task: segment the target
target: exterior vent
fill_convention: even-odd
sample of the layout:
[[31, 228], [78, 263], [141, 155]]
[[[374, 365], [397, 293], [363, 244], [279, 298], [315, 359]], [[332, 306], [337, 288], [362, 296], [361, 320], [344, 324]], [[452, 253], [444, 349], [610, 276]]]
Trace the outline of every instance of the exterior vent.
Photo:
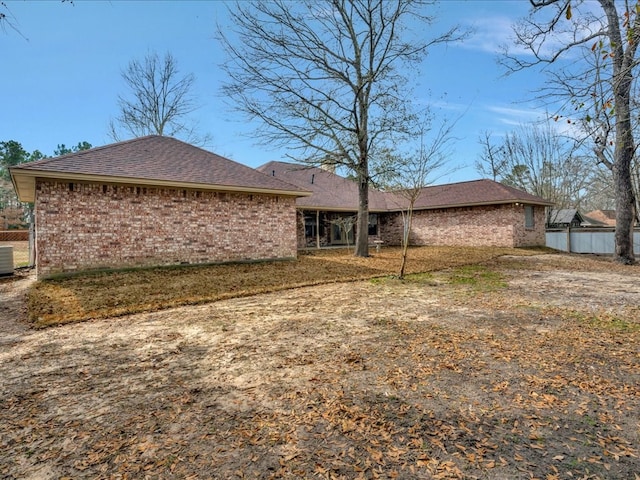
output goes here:
[[13, 246], [0, 246], [0, 276], [12, 275], [14, 271], [13, 262]]

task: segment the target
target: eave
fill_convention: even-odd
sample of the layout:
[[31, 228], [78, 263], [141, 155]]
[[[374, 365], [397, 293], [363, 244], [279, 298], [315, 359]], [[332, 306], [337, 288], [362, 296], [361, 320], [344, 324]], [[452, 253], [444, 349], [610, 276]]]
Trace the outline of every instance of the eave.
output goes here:
[[[555, 203], [544, 201], [536, 201], [517, 199], [510, 199], [504, 200], [478, 202], [449, 204], [422, 206], [418, 206], [414, 207], [414, 210], [430, 210], [439, 209], [458, 208], [482, 206], [503, 205], [526, 205], [549, 206], [553, 206]], [[400, 208], [394, 209], [391, 211], [400, 211]]]
[[27, 169], [15, 168], [10, 169], [11, 178], [17, 195], [21, 202], [34, 202], [36, 179], [44, 179], [58, 181], [67, 181], [139, 186], [154, 187], [161, 187], [198, 190], [242, 193], [253, 194], [263, 194], [283, 196], [304, 197], [312, 195], [311, 191], [293, 190], [279, 190], [266, 188], [195, 183], [191, 182], [182, 182], [125, 177], [84, 174]]
[[[503, 205], [526, 205], [549, 206], [555, 205], [553, 203], [542, 201], [538, 202], [528, 200], [513, 199], [506, 200], [479, 202], [463, 203], [447, 204], [423, 206], [418, 206], [414, 207], [414, 211], [472, 207]], [[357, 212], [357, 207], [350, 208], [346, 207], [331, 207], [308, 205], [297, 205], [298, 210], [337, 212]], [[395, 206], [384, 209], [376, 208], [369, 208], [370, 213], [387, 213], [404, 211], [407, 207]]]
[[[323, 206], [303, 205], [297, 205], [297, 209], [302, 210], [315, 211], [338, 212], [346, 213], [347, 212], [357, 212], [359, 207], [327, 207]], [[370, 213], [383, 213], [391, 211], [387, 209], [371, 208], [369, 210]]]

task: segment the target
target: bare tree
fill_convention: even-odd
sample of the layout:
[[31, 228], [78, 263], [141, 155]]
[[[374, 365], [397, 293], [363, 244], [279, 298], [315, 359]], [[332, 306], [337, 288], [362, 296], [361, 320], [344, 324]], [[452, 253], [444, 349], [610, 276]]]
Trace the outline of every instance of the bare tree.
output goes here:
[[181, 76], [175, 59], [169, 52], [161, 59], [156, 52], [146, 54], [142, 61], [134, 58], [122, 72], [122, 77], [128, 89], [128, 94], [118, 96], [119, 115], [109, 124], [109, 135], [118, 142], [124, 134], [137, 137], [153, 134], [178, 137], [190, 143], [203, 144], [209, 140], [209, 136], [201, 137], [196, 132], [196, 125], [187, 118], [198, 106], [192, 92], [195, 79], [193, 73]]
[[11, 12], [6, 2], [4, 1], [0, 1], [0, 29], [5, 33], [7, 32], [7, 28], [13, 30], [21, 36], [26, 39], [17, 26], [17, 22], [14, 16]]
[[612, 180], [611, 171], [599, 164], [594, 170], [594, 174], [586, 188], [586, 193], [581, 204], [581, 206], [585, 212], [596, 210], [615, 210], [615, 193]]
[[[7, 2], [3, 0], [0, 0], [0, 29], [3, 33], [7, 33], [7, 29], [12, 30], [28, 42], [28, 38], [24, 35], [19, 27], [19, 23], [17, 19], [10, 10]], [[69, 4], [73, 6], [75, 2], [72, 0], [59, 0], [63, 3]]]
[[430, 40], [421, 35], [410, 36], [409, 21], [428, 26], [434, 19], [421, 13], [434, 1], [406, 0], [337, 0], [288, 2], [284, 0], [237, 2], [229, 11], [236, 30], [228, 33], [219, 27], [219, 37], [231, 60], [223, 66], [230, 79], [222, 91], [233, 100], [236, 107], [261, 123], [257, 133], [264, 142], [288, 147], [298, 154], [296, 158], [313, 164], [329, 163], [347, 168], [356, 178], [359, 188], [359, 202], [356, 231], [356, 256], [368, 256], [368, 191], [371, 180], [370, 166], [385, 151], [392, 150], [394, 136], [407, 134], [412, 124], [411, 102], [406, 78], [401, 67], [416, 67], [430, 46], [460, 38], [455, 28]]
[[[589, 143], [598, 164], [608, 170], [610, 178], [607, 179], [604, 171], [599, 172], [600, 176], [600, 185], [593, 189], [594, 193], [607, 191], [615, 193], [615, 188], [613, 174], [615, 159], [616, 132], [615, 111], [612, 100], [614, 96], [610, 83], [602, 81], [602, 75], [606, 74], [608, 62], [611, 54], [602, 41], [584, 50], [584, 61], [591, 66], [588, 74], [579, 79], [574, 75], [568, 76], [568, 72], [557, 73], [554, 83], [564, 90], [572, 101], [580, 115], [577, 119], [577, 124], [584, 133], [585, 137], [585, 143]], [[633, 189], [634, 210], [637, 221], [640, 212], [640, 160], [637, 155], [638, 146], [634, 143], [635, 153], [630, 165], [631, 181]], [[640, 107], [640, 92], [635, 78], [631, 88], [630, 99], [630, 112], [637, 112]], [[630, 118], [634, 140], [640, 132], [640, 116], [632, 114]], [[606, 183], [607, 189], [601, 189]]]
[[[566, 128], [570, 133], [575, 152], [563, 169], [560, 165], [552, 170], [557, 179], [563, 179], [560, 185], [577, 187], [572, 189], [563, 188], [547, 197], [555, 202], [559, 208], [578, 207], [586, 211], [598, 209], [615, 210], [615, 191], [612, 171], [614, 160], [615, 138], [615, 110], [612, 104], [613, 95], [610, 84], [602, 79], [606, 71], [607, 60], [611, 55], [600, 41], [578, 52], [581, 57], [580, 62], [572, 62], [571, 67], [547, 72], [551, 80], [540, 94], [549, 99], [561, 99], [566, 104], [565, 113], [551, 116], [557, 129]], [[476, 165], [479, 172], [487, 172], [495, 161], [495, 151], [501, 151], [503, 145], [492, 142], [489, 136], [481, 139], [483, 151], [480, 161]], [[640, 163], [636, 154], [631, 162], [631, 176], [635, 201], [636, 217], [640, 211]], [[640, 108], [638, 84], [634, 82], [631, 98], [632, 112]], [[514, 169], [515, 165], [511, 164], [498, 169], [500, 181]], [[632, 128], [635, 136], [640, 130], [640, 116], [632, 115]], [[529, 127], [522, 127], [519, 131], [531, 134]]]
[[[585, 98], [597, 109], [609, 109], [611, 113], [614, 141], [611, 167], [613, 174], [616, 197], [615, 261], [625, 264], [635, 263], [632, 240], [635, 202], [631, 174], [631, 164], [635, 154], [635, 142], [631, 114], [632, 99], [631, 94], [635, 78], [637, 47], [640, 40], [640, 21], [638, 15], [638, 2], [607, 0], [588, 2], [581, 0], [529, 0], [533, 8], [529, 17], [515, 26], [516, 43], [527, 49], [529, 56], [514, 56], [507, 53], [505, 64], [513, 71], [541, 64], [555, 64], [558, 71], [570, 72], [565, 78], [575, 77], [590, 79], [584, 86], [606, 85], [605, 91], [610, 92], [611, 98], [602, 97], [602, 90], [593, 90], [576, 102], [576, 98], [565, 98], [564, 110], [569, 110], [572, 115], [585, 108]], [[595, 71], [589, 63], [581, 62], [585, 50], [597, 51], [603, 61]]]
[[420, 143], [416, 152], [393, 160], [394, 170], [393, 176], [387, 189], [396, 193], [402, 204], [401, 209], [403, 224], [403, 231], [401, 241], [402, 254], [398, 278], [404, 278], [413, 220], [414, 210], [416, 203], [421, 196], [425, 195], [424, 188], [436, 181], [443, 172], [451, 153], [451, 144], [454, 139], [452, 134], [455, 123], [443, 121], [437, 129], [432, 129], [432, 119], [428, 119], [420, 127]]
[[350, 243], [349, 238], [354, 226], [356, 220], [356, 216], [340, 216], [330, 221], [330, 223], [340, 229], [340, 231], [344, 236], [348, 250], [350, 247]]
[[508, 167], [506, 159], [504, 155], [502, 155], [502, 146], [494, 143], [491, 137], [491, 132], [485, 130], [479, 140], [482, 150], [475, 164], [476, 170], [478, 173], [486, 177], [489, 177], [496, 182], [500, 177], [504, 175]]
[[522, 125], [520, 128], [506, 134], [500, 143], [493, 143], [489, 136], [485, 137], [486, 144], [485, 151], [491, 151], [491, 164], [498, 167], [496, 179], [506, 184], [516, 187], [554, 202], [558, 208], [579, 207], [593, 175], [595, 164], [591, 158], [585, 157], [577, 150], [579, 142], [556, 131], [550, 121], [544, 124]]

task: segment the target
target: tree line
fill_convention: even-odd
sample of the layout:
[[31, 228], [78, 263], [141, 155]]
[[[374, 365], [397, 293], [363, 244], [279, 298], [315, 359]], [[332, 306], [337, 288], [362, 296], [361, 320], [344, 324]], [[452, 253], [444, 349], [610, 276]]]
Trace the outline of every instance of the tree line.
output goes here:
[[[9, 169], [24, 163], [40, 160], [49, 157], [38, 150], [27, 152], [19, 141], [12, 140], [0, 142], [0, 229], [5, 230], [9, 229], [24, 228], [28, 225], [32, 211], [32, 205], [20, 202], [13, 187]], [[69, 148], [64, 144], [58, 144], [53, 153], [54, 157], [89, 149], [93, 146], [84, 140]]]
[[[597, 157], [586, 147], [581, 139], [559, 132], [555, 123], [552, 119], [544, 122], [523, 125], [499, 137], [489, 131], [482, 132], [478, 141], [481, 146], [481, 151], [475, 164], [476, 170], [480, 175], [520, 189], [551, 201], [555, 204], [555, 209], [575, 208], [584, 213], [594, 210], [615, 210], [615, 191], [611, 171], [597, 161]], [[640, 173], [640, 166], [634, 161], [632, 169], [633, 175], [634, 190], [639, 192], [637, 180]]]

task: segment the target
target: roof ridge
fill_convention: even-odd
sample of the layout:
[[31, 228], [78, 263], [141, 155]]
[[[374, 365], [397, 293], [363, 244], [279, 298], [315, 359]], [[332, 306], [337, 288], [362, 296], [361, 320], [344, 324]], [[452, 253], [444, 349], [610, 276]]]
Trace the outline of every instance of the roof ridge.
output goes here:
[[[148, 135], [140, 137], [136, 137], [110, 144], [93, 147], [85, 150], [81, 150], [52, 157], [49, 157], [38, 160], [17, 165], [14, 167], [19, 167], [47, 165], [58, 161], [76, 156], [76, 157], [85, 155], [89, 153], [94, 153], [107, 148], [112, 148], [112, 147], [135, 142], [153, 137], [162, 137], [159, 135]], [[171, 136], [166, 138], [172, 138]]]
[[222, 156], [203, 148], [169, 136], [148, 135], [47, 159], [41, 162], [26, 163], [11, 169], [12, 178], [20, 177], [20, 181], [16, 180], [24, 191], [24, 198], [31, 198], [36, 176], [59, 179], [72, 178], [89, 181], [106, 181], [120, 183], [134, 183], [147, 182], [152, 185], [203, 187], [209, 189], [220, 189], [225, 188], [231, 191], [252, 191], [264, 193], [273, 193], [282, 192], [286, 195], [301, 194], [306, 195], [308, 190], [294, 185], [283, 178], [273, 178], [249, 166]]
[[473, 183], [480, 183], [482, 182], [487, 183], [496, 184], [500, 186], [506, 186], [501, 183], [494, 180], [489, 179], [485, 178], [480, 179], [466, 180], [455, 182], [437, 184], [427, 185], [421, 188], [422, 190], [447, 187]]
[[[301, 167], [295, 170], [297, 171], [308, 170], [320, 170], [329, 173], [333, 173], [323, 169], [319, 166], [310, 164], [287, 162], [276, 160], [272, 160], [256, 168], [258, 169], [262, 169], [270, 165], [276, 164], [284, 166], [297, 167]], [[334, 173], [332, 174], [342, 178], [346, 178]]]
[[526, 190], [517, 188], [503, 183], [488, 179], [484, 179], [494, 183], [500, 188], [504, 191], [510, 194], [513, 194], [517, 196], [522, 194], [531, 196], [539, 198], [545, 200], [541, 196], [527, 192]]

